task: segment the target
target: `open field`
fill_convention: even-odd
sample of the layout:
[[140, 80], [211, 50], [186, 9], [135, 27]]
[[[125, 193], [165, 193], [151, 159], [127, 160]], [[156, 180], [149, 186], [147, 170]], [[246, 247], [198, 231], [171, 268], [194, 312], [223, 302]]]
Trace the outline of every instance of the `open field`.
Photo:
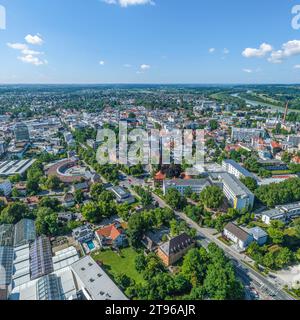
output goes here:
[[94, 260], [102, 263], [105, 269], [113, 278], [123, 273], [132, 279], [139, 283], [143, 282], [143, 279], [140, 273], [137, 272], [135, 268], [135, 259], [138, 254], [131, 248], [124, 248], [126, 249], [121, 249], [119, 254], [111, 250], [99, 251], [92, 254]]

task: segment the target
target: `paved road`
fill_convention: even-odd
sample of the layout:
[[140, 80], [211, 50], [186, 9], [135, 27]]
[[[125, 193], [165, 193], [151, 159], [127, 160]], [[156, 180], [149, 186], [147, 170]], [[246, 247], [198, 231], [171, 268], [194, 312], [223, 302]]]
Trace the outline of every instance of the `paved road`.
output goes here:
[[[188, 217], [182, 212], [175, 211], [176, 216], [180, 218], [185, 221], [189, 227], [194, 228], [197, 232], [198, 237], [201, 245], [206, 248], [212, 242], [216, 243], [219, 247], [223, 249], [225, 253], [233, 262], [236, 269], [237, 274], [245, 284], [250, 284], [254, 282], [255, 286], [259, 288], [268, 296], [273, 296], [273, 300], [295, 300], [294, 298], [280, 288], [274, 283], [272, 281], [250, 267], [246, 264], [247, 260], [245, 256], [240, 254], [236, 251], [219, 240], [217, 238], [212, 232], [211, 229], [202, 228], [196, 223]], [[146, 184], [143, 180], [132, 177], [127, 177], [123, 180], [120, 185], [130, 189], [133, 185], [146, 186]], [[165, 201], [155, 194], [153, 192], [153, 198], [158, 203], [160, 207], [164, 208], [166, 207], [170, 208], [165, 202]], [[249, 264], [250, 260], [249, 258], [248, 262]]]

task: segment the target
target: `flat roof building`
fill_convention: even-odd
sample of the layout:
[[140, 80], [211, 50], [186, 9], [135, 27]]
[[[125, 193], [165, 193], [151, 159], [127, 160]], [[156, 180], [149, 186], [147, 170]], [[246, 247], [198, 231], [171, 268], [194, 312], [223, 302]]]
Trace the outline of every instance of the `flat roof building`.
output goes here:
[[224, 160], [222, 164], [223, 169], [227, 172], [234, 175], [235, 177], [239, 179], [243, 178], [250, 177], [255, 179], [254, 175], [247, 170], [235, 161], [233, 160]]
[[223, 188], [223, 192], [228, 201], [233, 208], [240, 210], [246, 208], [252, 208], [254, 205], [254, 200], [255, 198], [253, 193], [238, 179], [235, 176], [228, 173], [211, 173], [210, 178], [213, 183]]
[[232, 128], [232, 133], [231, 138], [233, 141], [250, 142], [255, 138], [264, 138], [266, 135], [266, 133], [264, 129], [252, 128]]
[[164, 194], [166, 194], [168, 190], [173, 188], [177, 190], [183, 195], [184, 195], [186, 190], [190, 188], [191, 189], [193, 193], [199, 194], [207, 187], [211, 185], [210, 181], [207, 179], [175, 179], [171, 180], [164, 180], [163, 185], [163, 190]]
[[258, 227], [255, 227], [248, 230], [248, 233], [252, 235], [254, 239], [259, 245], [263, 245], [267, 242], [268, 236], [268, 235], [262, 228]]
[[124, 189], [118, 186], [113, 186], [115, 187], [111, 187], [109, 190], [113, 192], [117, 199], [117, 202], [121, 203], [125, 203], [125, 202], [130, 204], [135, 202], [135, 198], [128, 192]]
[[275, 209], [271, 209], [263, 212], [262, 215], [262, 221], [267, 224], [271, 224], [271, 222], [275, 220], [279, 220], [285, 222], [289, 220], [300, 216], [300, 202], [296, 202], [298, 203], [294, 203], [276, 206]]
[[71, 268], [74, 274], [79, 287], [83, 292], [85, 296], [88, 300], [128, 300], [127, 298], [119, 288], [110, 278], [105, 272], [90, 256], [87, 256], [72, 264]]

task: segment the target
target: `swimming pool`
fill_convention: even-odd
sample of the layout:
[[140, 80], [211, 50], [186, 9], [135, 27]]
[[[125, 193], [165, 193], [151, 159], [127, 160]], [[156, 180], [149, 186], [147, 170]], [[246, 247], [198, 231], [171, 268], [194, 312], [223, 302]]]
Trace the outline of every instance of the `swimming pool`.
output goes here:
[[86, 243], [88, 247], [90, 251], [91, 249], [91, 251], [95, 249], [95, 245], [91, 239], [90, 241], [86, 242]]

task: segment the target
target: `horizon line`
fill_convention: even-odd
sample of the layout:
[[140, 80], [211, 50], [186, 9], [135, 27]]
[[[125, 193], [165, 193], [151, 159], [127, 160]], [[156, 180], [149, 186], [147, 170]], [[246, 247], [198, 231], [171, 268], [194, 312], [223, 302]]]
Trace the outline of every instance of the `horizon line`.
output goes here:
[[254, 83], [256, 82], [242, 83], [196, 83], [190, 82], [192, 83], [184, 82], [183, 83], [177, 82], [170, 82], [162, 83], [156, 82], [147, 83], [139, 82], [141, 83], [119, 82], [121, 83], [114, 82], [110, 83], [106, 83], [94, 82], [96, 83], [82, 82], [75, 83], [69, 82], [58, 82], [40, 83], [36, 82], [12, 83], [7, 83], [3, 82], [5, 83], [0, 83], [0, 86], [27, 85], [71, 85], [69, 86], [82, 85], [90, 86], [95, 85], [103, 86], [105, 85], [109, 86], [116, 85], [184, 85], [189, 86], [193, 85], [202, 86], [200, 85], [207, 86], [223, 86], [256, 85], [300, 85], [300, 83], [295, 82], [297, 83], [290, 82], [292, 83], [284, 82], [273, 82], [275, 83], [270, 82]]

